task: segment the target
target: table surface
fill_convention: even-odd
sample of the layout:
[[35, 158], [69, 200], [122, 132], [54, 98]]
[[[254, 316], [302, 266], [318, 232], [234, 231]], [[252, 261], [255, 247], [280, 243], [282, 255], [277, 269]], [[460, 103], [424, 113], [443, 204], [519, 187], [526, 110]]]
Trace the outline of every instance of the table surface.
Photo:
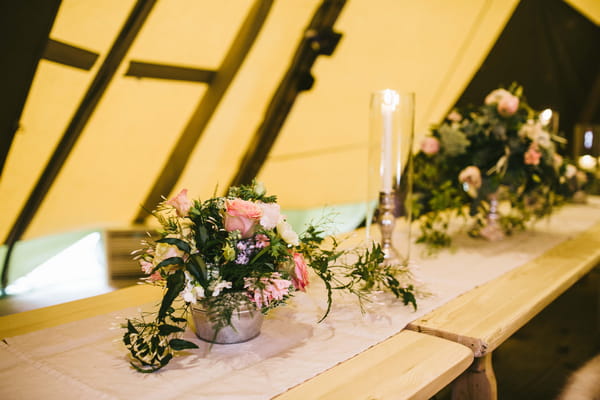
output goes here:
[[[313, 398], [429, 398], [468, 368], [473, 360], [490, 352], [594, 266], [600, 258], [600, 199], [591, 205], [566, 207], [543, 229], [495, 243], [468, 240], [458, 251], [441, 254], [438, 258], [422, 261], [421, 278], [435, 295], [419, 300], [419, 311], [415, 313], [395, 302], [375, 306], [376, 312], [363, 319], [342, 305], [330, 321], [315, 327], [312, 312], [318, 309], [320, 300], [309, 296], [298, 296], [291, 307], [285, 307], [270, 320], [270, 328], [240, 355], [233, 349], [221, 350], [232, 361], [227, 368], [235, 368], [241, 355], [249, 368], [245, 370], [254, 383], [258, 376], [267, 385], [276, 373], [298, 378], [288, 367], [302, 368], [304, 362], [289, 364], [289, 359], [306, 347], [317, 351], [303, 362], [320, 361], [315, 356], [329, 349], [340, 355], [339, 344], [356, 351], [304, 378], [290, 380], [290, 384], [270, 393], [280, 399]], [[45, 368], [37, 377], [42, 383], [45, 372], [55, 374], [66, 357], [75, 364], [62, 376], [73, 381], [89, 379], [98, 384], [100, 371], [84, 374], [75, 360], [83, 354], [77, 343], [64, 343], [63, 335], [87, 341], [94, 346], [94, 357], [104, 358], [105, 367], [119, 358], [122, 350], [105, 329], [111, 318], [125, 318], [133, 311], [125, 309], [155, 302], [161, 295], [160, 289], [146, 285], [137, 285], [107, 294], [23, 313], [0, 317], [0, 338], [9, 338], [1, 346], [9, 358], [0, 362], [0, 371], [6, 379], [17, 379], [8, 390], [22, 390], [21, 369], [37, 374], [41, 365]], [[138, 376], [130, 376], [126, 365], [112, 366], [121, 376], [108, 377], [92, 390], [107, 388], [120, 399], [120, 392], [113, 390], [113, 379], [126, 382], [140, 380]], [[189, 361], [196, 370], [222, 367], [220, 351], [213, 351], [208, 359], [196, 357]], [[288, 348], [272, 349], [294, 326], [303, 328]], [[180, 373], [176, 366], [165, 374], [148, 379], [185, 378], [186, 368]], [[227, 372], [223, 384], [232, 385], [238, 377]], [[270, 351], [284, 351], [275, 360], [268, 357]], [[265, 360], [265, 364], [253, 367], [254, 356]], [[344, 341], [329, 343], [330, 334]], [[54, 333], [53, 340], [38, 342]], [[160, 393], [152, 390], [151, 395], [159, 399]], [[257, 398], [268, 397], [255, 390]], [[63, 343], [67, 345], [67, 353], [63, 353]], [[411, 331], [402, 329], [408, 323]], [[104, 329], [96, 329], [99, 322]]]
[[[388, 399], [392, 398], [421, 399], [428, 399], [451, 382], [469, 367], [473, 359], [473, 353], [465, 346], [432, 336], [410, 331], [403, 331], [352, 358], [277, 396], [278, 400], [312, 399], [367, 398]], [[67, 323], [160, 299], [161, 289], [147, 285], [136, 285], [106, 294], [62, 304], [16, 314], [0, 317], [0, 338], [15, 336]], [[352, 385], [348, 385], [348, 381], [352, 381]]]
[[600, 222], [589, 229], [559, 244], [540, 256], [524, 264], [493, 280], [457, 297], [444, 305], [410, 323], [406, 328], [444, 338], [466, 345], [472, 349], [476, 357], [480, 357], [494, 350], [510, 336], [597, 265], [600, 261]]

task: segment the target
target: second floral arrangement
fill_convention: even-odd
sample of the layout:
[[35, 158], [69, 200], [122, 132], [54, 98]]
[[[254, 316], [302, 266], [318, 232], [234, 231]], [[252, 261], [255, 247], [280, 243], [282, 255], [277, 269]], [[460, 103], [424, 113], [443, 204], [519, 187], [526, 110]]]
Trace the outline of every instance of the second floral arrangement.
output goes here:
[[453, 218], [470, 216], [475, 220], [469, 231], [471, 235], [495, 240], [518, 229], [524, 229], [527, 223], [550, 214], [554, 207], [564, 202], [581, 186], [580, 177], [576, 167], [561, 156], [558, 151], [566, 143], [565, 139], [549, 132], [538, 112], [529, 107], [524, 98], [522, 87], [514, 85], [508, 89], [496, 89], [487, 96], [483, 105], [452, 111], [440, 125], [433, 128], [431, 134], [425, 138], [419, 151], [414, 157], [414, 212], [420, 223], [421, 234], [417, 241], [425, 243], [432, 249], [448, 246], [451, 241], [449, 226]]

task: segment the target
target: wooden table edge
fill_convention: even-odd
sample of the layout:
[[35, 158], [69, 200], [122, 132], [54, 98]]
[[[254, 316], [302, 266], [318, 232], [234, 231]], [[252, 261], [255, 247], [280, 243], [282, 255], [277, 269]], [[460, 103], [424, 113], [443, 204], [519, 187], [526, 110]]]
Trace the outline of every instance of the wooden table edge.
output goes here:
[[137, 306], [154, 301], [160, 301], [162, 289], [151, 285], [139, 284], [99, 295], [14, 314], [5, 315], [0, 317], [0, 339], [11, 337], [87, 318], [120, 310], [125, 308]]
[[[366, 398], [381, 399], [385, 398], [404, 399], [429, 399], [468, 369], [474, 359], [472, 351], [465, 346], [437, 337], [407, 330], [402, 331], [353, 357], [278, 395], [273, 399], [280, 400], [301, 400], [306, 399], [333, 400], [343, 398]], [[422, 351], [424, 356], [414, 356]], [[441, 360], [447, 360], [447, 364], [442, 364]]]
[[[600, 263], [600, 222], [573, 238], [562, 242], [545, 253], [526, 263], [509, 271], [497, 278], [460, 295], [425, 315], [409, 323], [406, 329], [436, 336], [462, 344], [472, 349], [476, 357], [482, 357], [495, 349], [548, 305]], [[586, 252], [578, 252], [578, 259], [563, 280], [550, 289], [550, 293], [534, 300], [529, 312], [523, 312], [515, 317], [511, 324], [504, 329], [495, 329], [491, 334], [480, 337], [463, 332], [452, 331], [448, 329], [430, 322], [438, 316], [457, 309], [457, 304], [464, 303], [466, 298], [476, 298], [485, 293], [489, 293], [491, 288], [503, 280], [513, 280], [524, 270], [538, 268], [547, 268], [551, 261], [558, 264], [562, 260], [566, 261], [570, 258], [563, 255], [573, 246], [577, 247], [578, 243], [584, 243]]]

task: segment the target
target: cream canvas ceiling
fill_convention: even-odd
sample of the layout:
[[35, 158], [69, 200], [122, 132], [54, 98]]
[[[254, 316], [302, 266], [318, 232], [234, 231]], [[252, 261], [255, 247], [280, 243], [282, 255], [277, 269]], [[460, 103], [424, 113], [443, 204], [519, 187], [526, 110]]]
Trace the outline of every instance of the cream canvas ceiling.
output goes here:
[[[311, 72], [317, 80], [311, 90], [300, 94], [258, 178], [287, 210], [364, 202], [367, 185], [366, 147], [368, 135], [368, 103], [371, 92], [385, 88], [416, 92], [415, 132], [417, 138], [443, 117], [475, 73], [517, 5], [519, 0], [349, 0], [333, 29], [344, 34], [333, 55], [319, 57]], [[207, 84], [127, 77], [125, 71], [132, 60], [217, 70], [254, 1], [248, 0], [162, 0], [157, 2], [24, 236], [29, 238], [76, 229], [106, 226], [126, 226], [132, 222], [178, 138], [207, 89]], [[40, 61], [0, 183], [0, 235], [5, 238], [77, 107], [135, 2], [131, 0], [63, 0], [49, 37], [101, 54], [91, 71], [84, 71], [44, 60]], [[220, 195], [231, 180], [273, 94], [286, 71], [297, 46], [320, 0], [277, 0], [273, 6], [258, 37], [195, 148], [191, 150], [191, 158], [172, 191], [188, 188], [193, 197], [207, 198], [216, 191]], [[591, 0], [572, 0], [573, 5], [594, 21], [600, 21], [600, 4]]]

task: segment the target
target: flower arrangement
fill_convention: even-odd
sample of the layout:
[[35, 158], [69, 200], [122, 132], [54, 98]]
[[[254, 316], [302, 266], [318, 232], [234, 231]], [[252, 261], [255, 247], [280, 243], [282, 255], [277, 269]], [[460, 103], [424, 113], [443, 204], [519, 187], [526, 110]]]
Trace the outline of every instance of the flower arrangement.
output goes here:
[[519, 229], [525, 229], [528, 222], [550, 214], [554, 208], [575, 192], [581, 185], [576, 182], [577, 169], [560, 155], [559, 151], [566, 142], [564, 138], [549, 133], [541, 121], [539, 113], [529, 107], [525, 100], [522, 87], [514, 84], [508, 89], [496, 89], [486, 97], [483, 105], [452, 111], [440, 125], [433, 127], [431, 132], [423, 141], [420, 149], [414, 157], [414, 212], [420, 223], [421, 233], [417, 241], [428, 244], [430, 249], [434, 250], [452, 244], [448, 230], [451, 218], [472, 216], [475, 222], [469, 232], [472, 236], [479, 236], [494, 240]]
[[410, 283], [408, 267], [384, 264], [384, 255], [378, 244], [364, 249], [341, 250], [337, 241], [333, 239], [326, 245], [319, 226], [311, 225], [299, 236], [286, 221], [274, 196], [267, 196], [262, 185], [254, 184], [230, 188], [226, 196], [212, 198], [202, 202], [188, 199], [186, 190], [182, 190], [175, 198], [161, 202], [153, 214], [162, 226], [157, 240], [146, 240], [144, 248], [133, 253], [147, 275], [145, 282], [164, 287], [164, 294], [158, 311], [149, 321], [144, 318], [127, 320], [123, 341], [130, 353], [132, 366], [141, 372], [152, 372], [166, 366], [176, 351], [198, 347], [194, 343], [180, 338], [186, 327], [191, 305], [201, 305], [217, 330], [229, 326], [235, 313], [247, 307], [264, 314], [285, 303], [298, 291], [307, 291], [312, 273], [324, 282], [327, 293], [327, 309], [321, 320], [330, 312], [334, 290], [340, 290], [355, 294], [361, 302], [366, 299], [370, 291], [387, 289], [404, 302], [416, 308], [415, 289]]

